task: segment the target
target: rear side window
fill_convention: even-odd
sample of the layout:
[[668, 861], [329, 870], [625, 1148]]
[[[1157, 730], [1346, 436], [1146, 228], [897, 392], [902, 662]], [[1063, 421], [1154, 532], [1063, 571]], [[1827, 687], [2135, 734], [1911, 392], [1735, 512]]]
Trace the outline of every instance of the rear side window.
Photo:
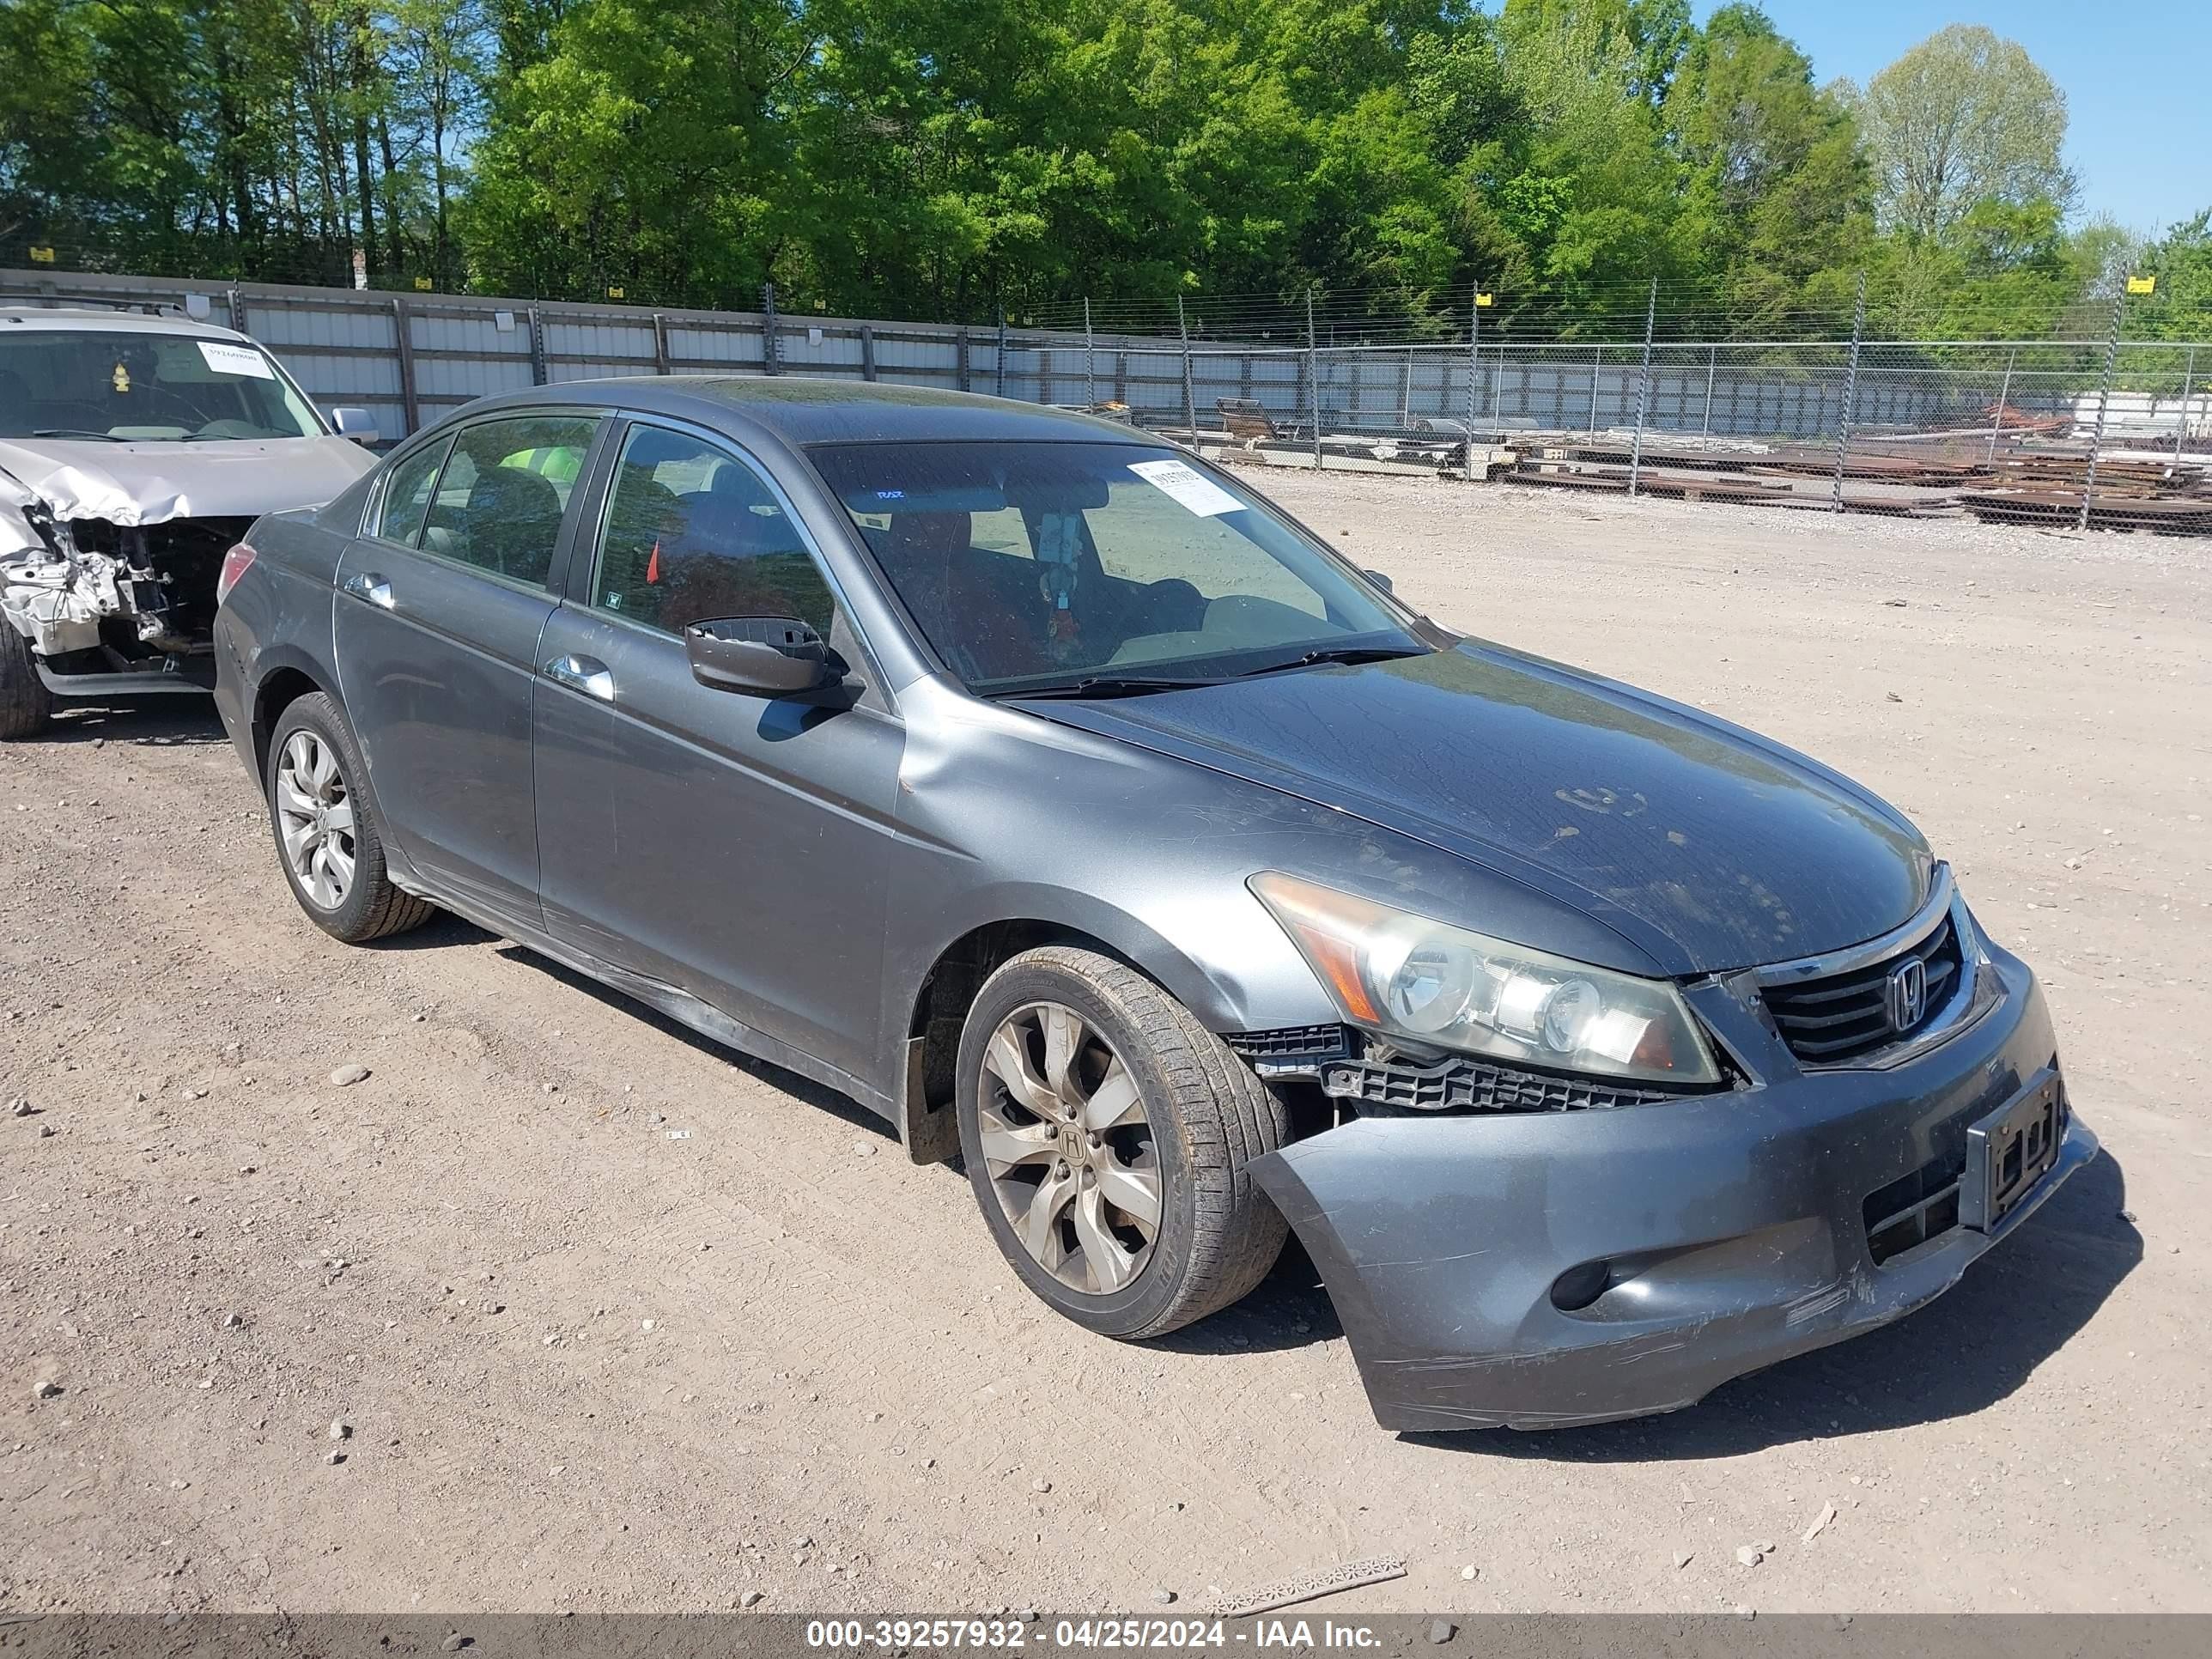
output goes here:
[[543, 586], [548, 579], [567, 501], [576, 483], [598, 422], [597, 416], [524, 416], [472, 424], [459, 432], [428, 505], [421, 544], [426, 551], [517, 581]]
[[399, 462], [392, 471], [384, 493], [378, 533], [381, 538], [411, 546], [416, 543], [422, 528], [439, 471], [450, 448], [450, 440], [429, 444]]

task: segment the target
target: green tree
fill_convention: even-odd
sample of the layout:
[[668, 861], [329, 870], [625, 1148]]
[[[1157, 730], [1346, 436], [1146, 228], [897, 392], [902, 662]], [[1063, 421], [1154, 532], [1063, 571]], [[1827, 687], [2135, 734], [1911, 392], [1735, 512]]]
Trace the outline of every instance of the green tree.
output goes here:
[[1873, 161], [1881, 222], [1909, 235], [1941, 240], [1956, 232], [1978, 204], [1990, 198], [2018, 205], [2045, 199], [2066, 210], [2073, 202], [2076, 185], [2061, 159], [2067, 120], [2064, 95], [2020, 46], [1984, 27], [1954, 24], [1923, 41], [1875, 76], [1862, 94], [1845, 84], [1841, 90], [1855, 109]]
[[2152, 301], [2141, 305], [2131, 319], [2130, 328], [2158, 337], [2197, 341], [2212, 340], [2212, 209], [2207, 209], [2140, 250], [2138, 269], [2155, 277], [2156, 286]]
[[1510, 0], [1503, 18], [1504, 58], [1508, 83], [1525, 118], [1523, 134], [1493, 195], [1494, 210], [1526, 247], [1535, 281], [1571, 306], [1598, 305], [1647, 277], [1675, 278], [1692, 271], [1695, 254], [1680, 235], [1681, 165], [1663, 144], [1662, 123], [1644, 97], [1650, 62], [1629, 27], [1633, 9], [1613, 3], [1573, 5], [1553, 0]]
[[1836, 100], [1814, 88], [1812, 64], [1755, 6], [1730, 3], [1717, 9], [1695, 39], [1668, 88], [1662, 110], [1669, 138], [1689, 170], [1683, 201], [1685, 234], [1703, 271], [1721, 283], [1746, 327], [1782, 327], [1790, 307], [1805, 301], [1833, 305], [1844, 297], [1845, 273], [1863, 258], [1872, 233], [1869, 185], [1854, 122]]

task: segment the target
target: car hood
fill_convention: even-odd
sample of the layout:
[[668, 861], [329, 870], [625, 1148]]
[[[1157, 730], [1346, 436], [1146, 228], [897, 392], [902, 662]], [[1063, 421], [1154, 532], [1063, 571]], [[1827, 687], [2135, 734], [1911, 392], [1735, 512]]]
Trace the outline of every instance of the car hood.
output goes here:
[[374, 458], [348, 439], [325, 435], [307, 438], [120, 443], [82, 441], [0, 439], [0, 470], [60, 519], [99, 519], [125, 526], [151, 526], [189, 517], [257, 517], [265, 513], [325, 503], [374, 466]]
[[1289, 671], [1216, 686], [1103, 701], [1028, 701], [1028, 713], [1143, 746], [1291, 793], [1418, 838], [1581, 908], [1630, 939], [1668, 973], [1711, 972], [1807, 956], [1872, 938], [1907, 920], [1929, 894], [1933, 862], [1917, 831], [1887, 804], [1809, 759], [1729, 724], [1626, 686], [1497, 647], [1466, 641], [1436, 653], [1368, 665]]

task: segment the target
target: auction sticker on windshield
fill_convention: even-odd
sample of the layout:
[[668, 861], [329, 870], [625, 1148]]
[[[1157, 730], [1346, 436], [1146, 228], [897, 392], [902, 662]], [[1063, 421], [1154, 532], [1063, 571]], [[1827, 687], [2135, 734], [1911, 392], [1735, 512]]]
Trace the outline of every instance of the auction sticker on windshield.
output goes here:
[[1243, 510], [1245, 504], [1178, 459], [1163, 459], [1129, 464], [1128, 470], [1170, 496], [1197, 516], [1213, 516]]
[[207, 367], [216, 373], [273, 380], [275, 373], [267, 358], [257, 349], [219, 342], [201, 341], [197, 343]]

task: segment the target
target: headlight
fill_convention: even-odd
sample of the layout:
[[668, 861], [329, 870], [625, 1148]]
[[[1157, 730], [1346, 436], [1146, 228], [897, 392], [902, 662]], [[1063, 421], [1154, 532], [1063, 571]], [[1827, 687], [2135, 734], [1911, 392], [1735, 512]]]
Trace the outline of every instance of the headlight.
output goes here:
[[1674, 985], [1585, 964], [1401, 911], [1281, 874], [1267, 872], [1249, 883], [1356, 1024], [1431, 1046], [1610, 1078], [1686, 1084], [1717, 1084], [1721, 1078], [1706, 1042]]

